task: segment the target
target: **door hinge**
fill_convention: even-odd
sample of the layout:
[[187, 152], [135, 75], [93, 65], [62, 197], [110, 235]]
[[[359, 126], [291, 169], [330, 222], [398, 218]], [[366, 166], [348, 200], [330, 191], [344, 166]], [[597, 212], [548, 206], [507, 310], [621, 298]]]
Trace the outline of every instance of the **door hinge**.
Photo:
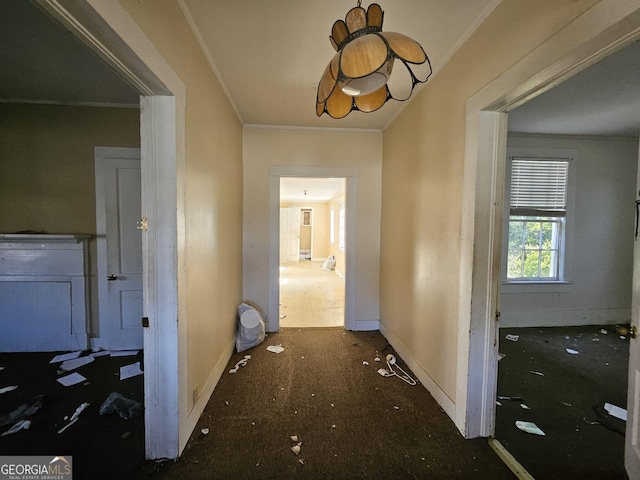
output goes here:
[[147, 317], [142, 317], [141, 321], [142, 327], [147, 328], [150, 326], [149, 318]]
[[498, 322], [499, 322], [501, 317], [501, 313], [500, 311], [496, 311], [495, 314], [495, 321]]

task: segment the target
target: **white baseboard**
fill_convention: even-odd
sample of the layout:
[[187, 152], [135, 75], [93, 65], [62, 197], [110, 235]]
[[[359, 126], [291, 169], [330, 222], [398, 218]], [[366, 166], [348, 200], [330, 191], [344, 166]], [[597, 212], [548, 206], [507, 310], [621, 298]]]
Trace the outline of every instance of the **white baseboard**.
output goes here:
[[[186, 437], [187, 438], [191, 435], [214, 390], [223, 373], [226, 371], [226, 367], [235, 349], [235, 335], [231, 342], [227, 345], [215, 366], [205, 385], [201, 389], [200, 394], [186, 418], [186, 422], [181, 422], [181, 426], [184, 425]], [[190, 395], [191, 391], [186, 393]]]
[[606, 325], [625, 324], [629, 323], [631, 316], [631, 309], [574, 309], [546, 310], [538, 309], [534, 310], [506, 311], [502, 309], [499, 328], [535, 327], [560, 327], [594, 325]]
[[456, 412], [456, 404], [417, 361], [411, 353], [397, 337], [389, 330], [385, 326], [380, 320], [379, 324], [381, 332], [395, 350], [421, 383], [429, 392], [452, 420], [455, 424]]

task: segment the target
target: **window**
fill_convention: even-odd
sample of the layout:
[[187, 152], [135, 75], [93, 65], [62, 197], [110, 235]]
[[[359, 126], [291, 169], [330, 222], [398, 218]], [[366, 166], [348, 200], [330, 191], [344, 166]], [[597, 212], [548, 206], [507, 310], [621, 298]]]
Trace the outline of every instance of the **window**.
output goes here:
[[331, 204], [330, 209], [330, 244], [333, 245], [335, 244], [335, 206]]
[[344, 203], [341, 203], [339, 213], [339, 250], [345, 250], [345, 207]]
[[511, 156], [510, 163], [509, 213], [508, 218], [506, 263], [506, 281], [562, 281], [564, 275], [566, 224], [568, 196], [569, 158]]

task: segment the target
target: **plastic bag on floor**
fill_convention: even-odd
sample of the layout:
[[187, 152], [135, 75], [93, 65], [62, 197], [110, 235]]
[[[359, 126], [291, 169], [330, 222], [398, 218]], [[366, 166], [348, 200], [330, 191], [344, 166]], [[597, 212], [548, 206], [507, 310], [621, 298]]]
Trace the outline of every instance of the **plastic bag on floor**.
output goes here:
[[99, 415], [108, 415], [117, 412], [120, 417], [127, 420], [140, 417], [143, 411], [143, 407], [141, 403], [125, 397], [119, 393], [113, 391], [102, 404], [99, 410]]
[[336, 265], [336, 261], [335, 256], [332, 255], [327, 258], [323, 263], [321, 267], [324, 270], [328, 271], [332, 271], [334, 270]]
[[263, 342], [265, 337], [265, 322], [263, 314], [255, 308], [245, 303], [241, 303], [238, 309], [238, 313], [239, 319], [238, 324], [238, 328], [236, 336], [236, 349], [238, 353], [254, 347]]

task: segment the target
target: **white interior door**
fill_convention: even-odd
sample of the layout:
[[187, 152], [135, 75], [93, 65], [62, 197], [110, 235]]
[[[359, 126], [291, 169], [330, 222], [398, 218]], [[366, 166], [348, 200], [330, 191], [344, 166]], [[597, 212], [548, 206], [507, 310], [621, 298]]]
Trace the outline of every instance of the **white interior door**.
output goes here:
[[139, 149], [106, 148], [96, 150], [96, 194], [98, 241], [98, 272], [100, 324], [100, 335], [103, 345], [111, 349], [143, 349], [143, 335], [141, 321], [143, 313], [142, 262], [142, 246], [141, 231], [137, 228], [141, 218], [141, 174]]
[[300, 221], [301, 209], [294, 207], [280, 209], [280, 263], [293, 262], [299, 262], [300, 242]]
[[[627, 411], [628, 415], [626, 429], [625, 456], [625, 466], [630, 480], [640, 480], [640, 339], [637, 334], [630, 341], [630, 354]], [[640, 321], [640, 238], [636, 236], [634, 251], [632, 310], [631, 324], [637, 331]], [[639, 152], [639, 162], [637, 188], [640, 197], [640, 159]], [[640, 228], [637, 224], [635, 228]]]

